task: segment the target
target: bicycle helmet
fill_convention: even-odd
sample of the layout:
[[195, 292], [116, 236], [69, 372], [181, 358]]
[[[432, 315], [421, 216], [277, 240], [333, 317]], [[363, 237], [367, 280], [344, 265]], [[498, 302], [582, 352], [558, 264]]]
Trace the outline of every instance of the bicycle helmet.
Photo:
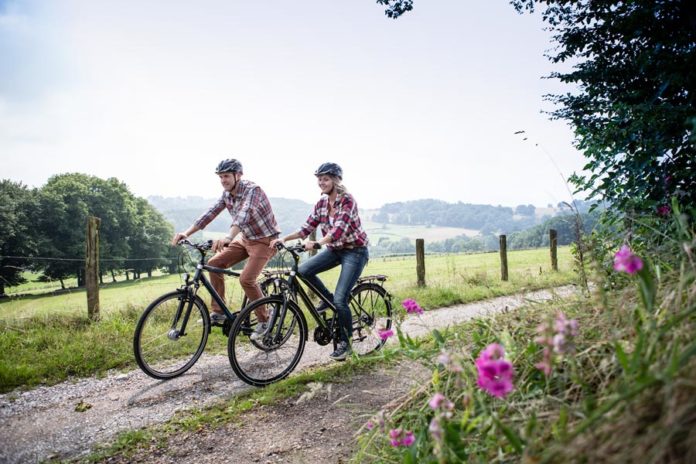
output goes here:
[[218, 174], [230, 172], [234, 172], [243, 173], [242, 164], [238, 160], [234, 159], [225, 159], [219, 163], [216, 169], [216, 174]]
[[318, 169], [314, 173], [315, 176], [328, 175], [335, 176], [342, 180], [342, 173], [343, 175], [342, 169], [339, 165], [335, 163], [328, 162], [320, 165]]

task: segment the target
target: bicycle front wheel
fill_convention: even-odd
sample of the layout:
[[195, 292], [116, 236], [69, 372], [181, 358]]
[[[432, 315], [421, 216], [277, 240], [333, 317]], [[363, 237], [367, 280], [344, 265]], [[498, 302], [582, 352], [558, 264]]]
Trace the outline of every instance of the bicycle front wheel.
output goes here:
[[[292, 301], [287, 301], [285, 315], [282, 310], [284, 302], [283, 297], [272, 296], [257, 300], [242, 310], [233, 324], [228, 341], [228, 353], [231, 366], [239, 378], [250, 385], [264, 386], [282, 379], [289, 375], [297, 365], [303, 353], [307, 335], [306, 322], [298, 306]], [[267, 329], [262, 337], [256, 340], [251, 340], [251, 335], [256, 332], [259, 322], [256, 312], [265, 310], [269, 316], [274, 312], [278, 314], [275, 325]]]
[[353, 336], [352, 345], [353, 352], [360, 356], [368, 354], [382, 347], [385, 342], [380, 336], [379, 331], [392, 328], [392, 310], [391, 299], [388, 293], [382, 286], [372, 283], [365, 283], [359, 285], [352, 290], [349, 303], [352, 313]]
[[150, 376], [157, 379], [169, 379], [179, 376], [191, 368], [200, 357], [205, 347], [210, 329], [210, 320], [205, 305], [201, 299], [182, 292], [175, 291], [164, 295], [153, 302], [147, 307], [137, 324], [133, 342], [135, 358], [141, 369]]

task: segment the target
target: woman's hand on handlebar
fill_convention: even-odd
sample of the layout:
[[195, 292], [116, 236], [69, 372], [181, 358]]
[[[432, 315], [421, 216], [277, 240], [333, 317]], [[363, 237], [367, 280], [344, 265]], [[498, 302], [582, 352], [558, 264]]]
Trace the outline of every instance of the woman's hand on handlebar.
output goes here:
[[284, 240], [279, 238], [275, 238], [277, 239], [273, 239], [269, 244], [269, 247], [272, 248], [278, 248], [278, 244], [284, 244]]
[[304, 249], [307, 251], [321, 249], [321, 245], [319, 242], [315, 241], [308, 241], [304, 243]]

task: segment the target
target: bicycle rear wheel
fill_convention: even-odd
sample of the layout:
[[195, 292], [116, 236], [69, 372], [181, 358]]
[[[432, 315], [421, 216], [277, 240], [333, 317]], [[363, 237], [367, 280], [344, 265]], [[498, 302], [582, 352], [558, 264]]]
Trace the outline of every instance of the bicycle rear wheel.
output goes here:
[[[302, 355], [307, 336], [306, 323], [298, 306], [292, 301], [287, 302], [286, 313], [282, 315], [283, 298], [278, 296], [272, 296], [257, 300], [242, 310], [233, 324], [228, 341], [228, 354], [231, 366], [239, 378], [249, 384], [256, 386], [264, 386], [284, 378], [296, 367]], [[255, 310], [266, 307], [270, 316], [272, 310], [278, 314], [275, 326], [268, 329], [264, 338], [256, 341], [250, 339], [251, 334], [255, 331], [259, 322]]]
[[135, 359], [142, 370], [151, 377], [158, 379], [170, 379], [182, 374], [192, 367], [201, 355], [206, 345], [210, 327], [210, 320], [205, 305], [201, 299], [181, 292], [175, 291], [162, 296], [150, 304], [139, 319], [135, 330], [133, 343]]
[[388, 293], [382, 286], [372, 283], [363, 283], [353, 289], [349, 303], [352, 313], [353, 332], [352, 347], [353, 352], [360, 356], [368, 354], [382, 347], [386, 341], [379, 336], [379, 330], [391, 329], [392, 323], [392, 310], [391, 299]]

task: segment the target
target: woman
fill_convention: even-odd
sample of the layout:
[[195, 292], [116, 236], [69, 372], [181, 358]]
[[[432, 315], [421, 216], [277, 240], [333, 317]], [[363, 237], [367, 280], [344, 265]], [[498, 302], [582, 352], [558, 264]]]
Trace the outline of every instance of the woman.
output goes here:
[[[342, 184], [342, 169], [337, 163], [324, 163], [315, 172], [322, 195], [304, 225], [296, 232], [271, 242], [271, 247], [280, 242], [306, 237], [320, 225], [323, 237], [317, 241], [306, 241], [305, 250], [312, 250], [316, 243], [325, 247], [325, 249], [299, 266], [298, 272], [324, 296], [333, 302], [337, 310], [340, 329], [340, 340], [336, 349], [330, 356], [334, 360], [345, 360], [351, 353], [350, 340], [352, 332], [352, 320], [349, 302], [350, 291], [360, 276], [368, 260], [368, 240], [366, 232], [362, 228], [357, 205], [353, 197]], [[333, 296], [316, 275], [341, 264], [341, 271]]]

